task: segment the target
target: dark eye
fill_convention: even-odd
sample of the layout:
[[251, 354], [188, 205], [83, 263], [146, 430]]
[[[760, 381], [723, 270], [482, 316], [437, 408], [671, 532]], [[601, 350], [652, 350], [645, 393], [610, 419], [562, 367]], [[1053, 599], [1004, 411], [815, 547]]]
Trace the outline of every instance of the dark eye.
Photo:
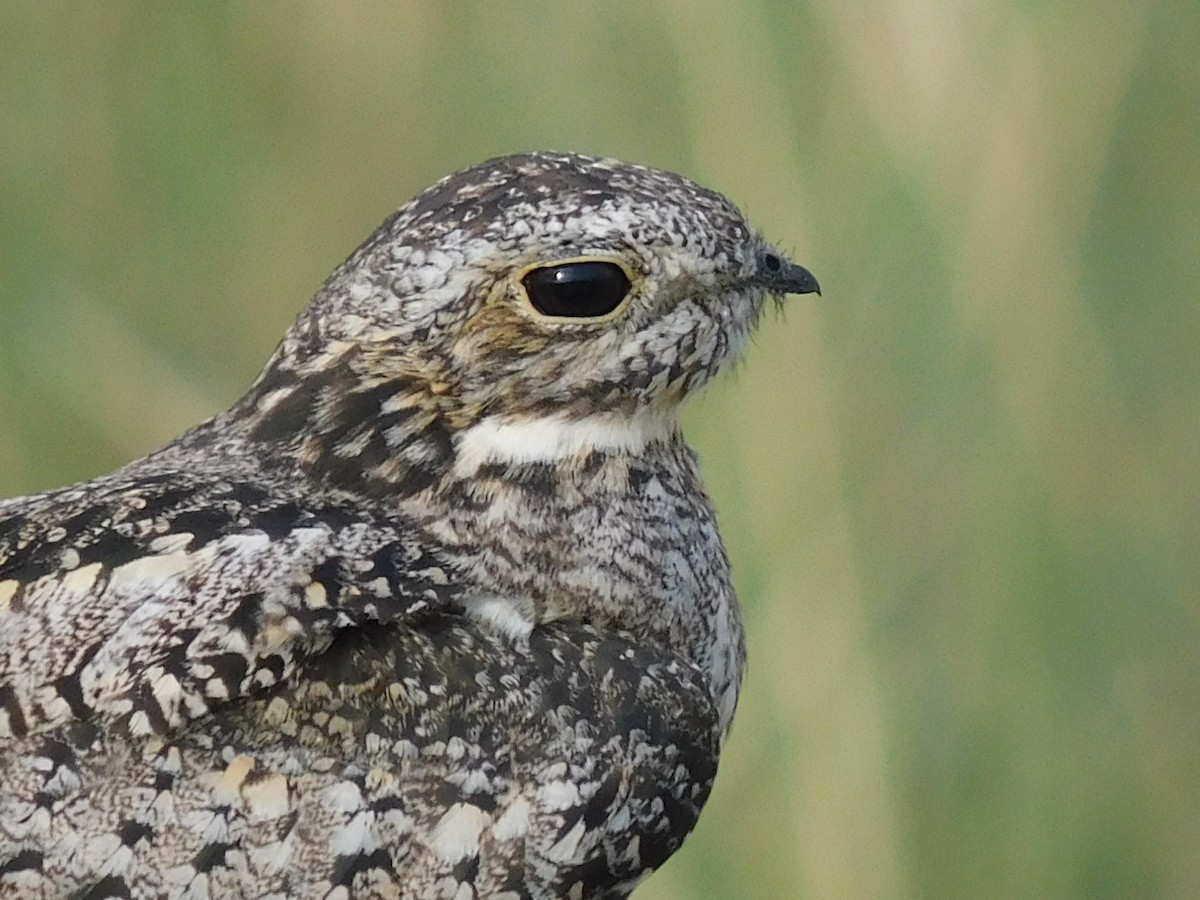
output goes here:
[[521, 279], [533, 307], [546, 316], [570, 318], [602, 317], [614, 311], [621, 303], [631, 288], [630, 282], [623, 269], [614, 263], [601, 261], [579, 261], [546, 266], [531, 271]]

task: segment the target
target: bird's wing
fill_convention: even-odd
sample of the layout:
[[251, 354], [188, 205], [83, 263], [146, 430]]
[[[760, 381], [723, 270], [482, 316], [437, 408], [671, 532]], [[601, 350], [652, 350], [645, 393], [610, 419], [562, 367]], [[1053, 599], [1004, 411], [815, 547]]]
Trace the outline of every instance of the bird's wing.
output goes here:
[[393, 621], [426, 608], [446, 606], [447, 576], [430, 550], [412, 535], [389, 523], [369, 520], [357, 511], [279, 499], [250, 483], [182, 483], [177, 476], [90, 484], [5, 505], [0, 512], [0, 738], [40, 732], [79, 718], [116, 728], [131, 736], [167, 732], [206, 714], [215, 705], [266, 689], [289, 677], [303, 659], [324, 649], [339, 629], [369, 621]]
[[535, 628], [526, 641], [514, 642], [463, 616], [427, 616], [421, 628], [367, 627], [343, 631], [326, 652], [305, 662], [291, 687], [220, 712], [201, 734], [187, 734], [178, 743], [185, 766], [220, 772], [230, 758], [253, 759], [260, 780], [224, 810], [230, 834], [240, 832], [239, 817], [253, 816], [255, 795], [273, 775], [282, 788], [285, 773], [304, 772], [303, 778], [287, 778], [288, 813], [319, 837], [297, 852], [280, 843], [270, 851], [308, 862], [280, 866], [307, 883], [299, 895], [324, 896], [340, 882], [373, 897], [369, 885], [386, 883], [404, 897], [465, 896], [624, 897], [647, 871], [660, 866], [693, 828], [715, 775], [720, 723], [701, 671], [665, 649], [622, 632], [602, 632], [581, 623], [557, 622]]

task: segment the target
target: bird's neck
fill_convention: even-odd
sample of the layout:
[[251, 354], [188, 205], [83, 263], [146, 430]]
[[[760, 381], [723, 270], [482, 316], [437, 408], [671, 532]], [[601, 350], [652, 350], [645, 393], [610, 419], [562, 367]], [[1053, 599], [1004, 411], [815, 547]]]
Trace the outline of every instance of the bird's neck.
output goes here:
[[471, 423], [472, 417], [454, 398], [454, 385], [430, 371], [386, 371], [359, 347], [347, 344], [338, 357], [314, 361], [274, 360], [245, 398], [229, 414], [220, 427], [234, 428], [281, 466], [295, 469], [298, 477], [319, 491], [366, 497], [376, 504], [419, 494], [438, 484], [450, 472], [455, 458], [454, 434]]

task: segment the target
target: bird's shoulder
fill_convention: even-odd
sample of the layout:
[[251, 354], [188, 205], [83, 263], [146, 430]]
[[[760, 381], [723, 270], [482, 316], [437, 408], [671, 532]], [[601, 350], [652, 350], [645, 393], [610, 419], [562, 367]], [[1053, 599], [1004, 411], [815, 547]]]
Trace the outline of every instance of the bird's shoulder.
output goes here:
[[323, 649], [339, 629], [363, 622], [393, 620], [446, 603], [449, 578], [435, 547], [404, 520], [333, 499], [279, 489], [254, 477], [220, 477], [182, 470], [126, 472], [63, 490], [8, 501], [0, 509], [0, 732], [18, 736], [77, 718], [111, 722], [131, 734], [162, 733], [205, 714], [211, 706], [273, 686], [288, 677], [302, 659]]

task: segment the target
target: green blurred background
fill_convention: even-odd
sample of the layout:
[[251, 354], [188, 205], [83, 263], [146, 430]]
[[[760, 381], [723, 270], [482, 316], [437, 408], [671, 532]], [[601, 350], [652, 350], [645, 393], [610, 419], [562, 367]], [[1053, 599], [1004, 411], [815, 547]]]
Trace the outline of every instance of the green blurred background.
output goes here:
[[796, 298], [764, 326], [745, 363], [690, 408], [687, 425], [707, 468], [746, 608], [753, 663], [711, 805], [688, 846], [640, 891], [639, 898], [1200, 897], [1200, 153], [1200, 5], [1194, 0], [1079, 2], [644, 2], [490, 3], [4, 4], [0, 17], [0, 495], [35, 491], [95, 475], [144, 452], [236, 399], [319, 282], [398, 204], [444, 173], [501, 153], [543, 146], [609, 154], [681, 171], [735, 198], [764, 232], [820, 276], [825, 296]]

